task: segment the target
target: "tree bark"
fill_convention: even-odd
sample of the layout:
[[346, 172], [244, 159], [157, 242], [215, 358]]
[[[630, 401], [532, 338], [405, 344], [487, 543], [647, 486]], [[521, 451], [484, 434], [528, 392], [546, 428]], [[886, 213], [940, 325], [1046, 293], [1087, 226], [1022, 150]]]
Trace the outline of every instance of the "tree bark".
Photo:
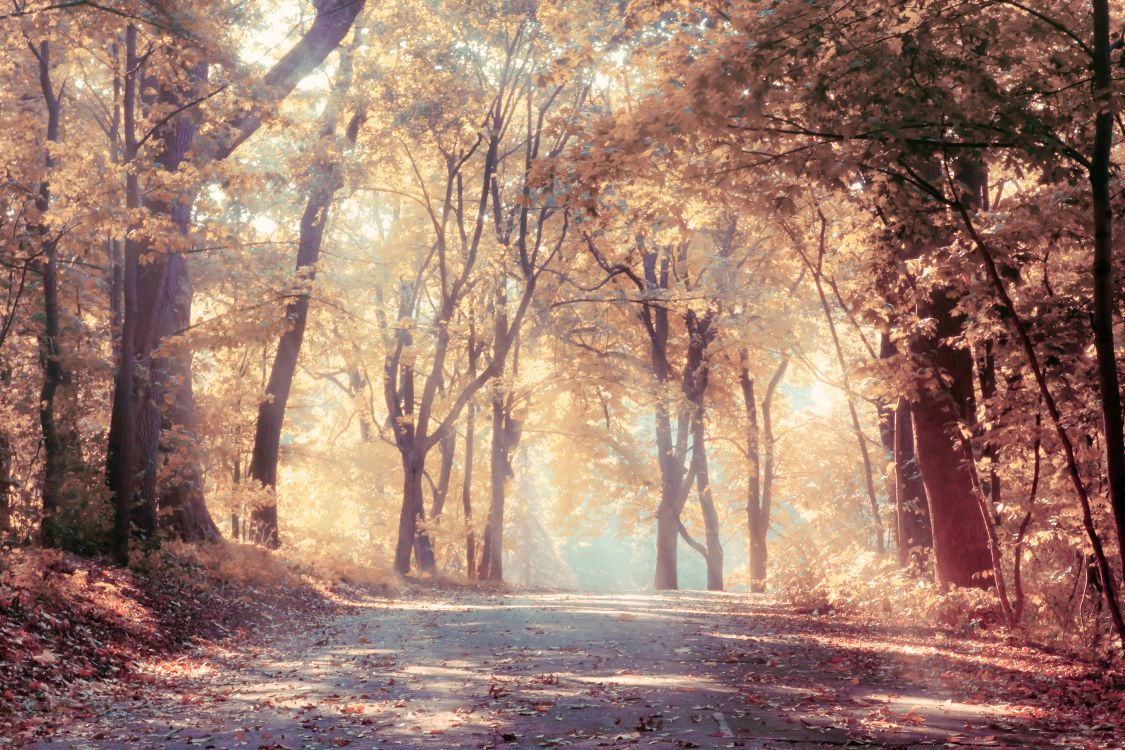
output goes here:
[[900, 565], [919, 571], [923, 569], [933, 544], [924, 484], [915, 458], [914, 447], [914, 434], [910, 402], [903, 397], [899, 402], [894, 412], [894, 453], [897, 536], [899, 540], [898, 559]]
[[[56, 396], [66, 380], [66, 373], [61, 360], [58, 285], [58, 253], [57, 238], [50, 236], [45, 217], [50, 207], [50, 184], [48, 175], [40, 185], [36, 203], [41, 222], [37, 232], [42, 241], [42, 258], [37, 264], [43, 284], [44, 327], [39, 339], [40, 363], [43, 373], [39, 402], [39, 411], [44, 457], [44, 471], [41, 492], [42, 500], [41, 541], [44, 546], [53, 546], [58, 543], [55, 523], [61, 500], [61, 490], [66, 472], [65, 446], [56, 412]], [[60, 102], [61, 91], [56, 94], [51, 80], [50, 43], [42, 40], [37, 52], [40, 85], [47, 111], [45, 167], [49, 170], [56, 165], [50, 150], [53, 144], [59, 142]]]
[[[287, 304], [285, 316], [288, 326], [279, 339], [266, 390], [266, 397], [259, 405], [249, 472], [251, 478], [271, 490], [271, 498], [276, 488], [280, 439], [288, 400], [307, 323], [310, 296], [307, 290], [299, 293]], [[315, 187], [310, 193], [300, 224], [296, 273], [310, 284], [314, 277], [330, 205], [336, 191], [336, 184]], [[280, 544], [276, 501], [251, 510], [250, 535], [255, 542], [274, 549]]]
[[[269, 489], [267, 504], [250, 510], [250, 534], [256, 542], [274, 550], [280, 545], [276, 496], [280, 442], [287, 405], [308, 319], [311, 289], [333, 200], [343, 184], [337, 157], [317, 166], [300, 223], [295, 273], [299, 290], [287, 305], [285, 319], [288, 326], [279, 338], [266, 389], [266, 397], [259, 405], [249, 471], [250, 478]], [[344, 95], [352, 84], [352, 65], [350, 49], [341, 50], [339, 72], [325, 108], [325, 121], [320, 134], [321, 139], [332, 139], [336, 133], [336, 125], [342, 109]], [[363, 117], [357, 113], [344, 131], [350, 148], [354, 146]]]
[[707, 348], [715, 336], [712, 312], [699, 317], [694, 311], [689, 311], [684, 318], [689, 340], [682, 381], [682, 391], [693, 408], [690, 418], [690, 428], [693, 442], [692, 457], [694, 475], [705, 531], [705, 545], [702, 553], [706, 562], [708, 590], [723, 590], [723, 553], [718, 525], [718, 518], [711, 493], [706, 448], [705, 409], [705, 398], [709, 377], [709, 364], [707, 360]]
[[12, 531], [11, 517], [11, 481], [12, 451], [10, 438], [7, 431], [0, 430], [0, 543]]
[[923, 371], [937, 374], [919, 376], [916, 399], [911, 405], [914, 428], [915, 454], [926, 492], [932, 529], [936, 578], [942, 586], [992, 588], [992, 561], [987, 532], [975, 492], [973, 470], [961, 446], [959, 435], [964, 417], [974, 412], [972, 354], [952, 343], [961, 333], [964, 318], [954, 312], [956, 298], [949, 289], [938, 289], [929, 300], [919, 303], [918, 316], [935, 320], [936, 330], [932, 338], [918, 337], [911, 344], [912, 352], [927, 363]]
[[448, 494], [455, 455], [456, 439], [456, 433], [451, 431], [439, 442], [441, 458], [438, 480], [433, 489], [433, 493], [430, 516], [432, 520], [438, 520], [442, 514]]
[[[494, 352], [494, 361], [498, 361], [496, 377], [493, 383], [492, 404], [492, 435], [490, 461], [490, 508], [485, 532], [487, 556], [481, 563], [481, 575], [484, 580], [503, 581], [503, 528], [507, 482], [512, 475], [509, 440], [511, 413], [504, 390], [502, 386], [505, 369], [503, 360], [496, 360], [500, 352]], [[494, 340], [497, 346], [507, 338], [509, 325], [507, 309], [506, 279], [501, 279], [496, 295], [496, 304]]]
[[723, 561], [724, 557], [719, 530], [719, 520], [711, 492], [705, 436], [704, 410], [700, 406], [693, 420], [693, 456], [699, 456], [695, 477], [705, 532], [705, 554], [707, 589], [713, 591], [724, 591]]
[[[120, 360], [115, 381], [110, 434], [107, 441], [107, 479], [115, 504], [114, 555], [119, 563], [127, 562], [129, 529], [138, 460], [136, 442], [138, 409], [134, 371], [136, 364], [151, 365], [151, 353], [165, 332], [159, 330], [148, 345], [125, 339], [138, 335], [138, 317], [148, 318], [156, 312], [139, 307], [137, 293], [139, 258], [152, 252], [152, 240], [139, 236], [140, 227], [133, 227], [127, 236], [123, 273], [123, 315]], [[262, 78], [262, 96], [247, 109], [231, 114], [209, 158], [216, 161], [227, 157], [262, 125], [261, 109], [280, 101], [338, 45], [362, 9], [365, 0], [317, 0], [315, 21], [283, 58]], [[135, 123], [138, 68], [136, 25], [130, 24], [126, 31], [126, 75], [122, 109], [125, 137], [124, 162], [131, 166], [139, 154]], [[183, 148], [165, 150], [165, 168], [175, 172], [186, 151], [195, 127], [190, 117], [182, 115], [164, 129]], [[201, 485], [180, 489], [177, 499], [188, 515], [197, 519], [203, 529], [214, 525], [203, 519]], [[141, 192], [136, 169], [130, 166], [127, 176], [127, 206], [132, 209], [141, 208]], [[186, 474], [189, 484], [199, 479], [198, 466]], [[190, 412], [194, 404], [182, 401], [179, 409]], [[159, 300], [160, 309], [173, 303], [170, 299]], [[186, 387], [178, 395], [186, 397], [191, 391]], [[194, 64], [205, 71], [205, 62]], [[184, 375], [190, 379], [190, 370], [184, 370]], [[187, 359], [180, 366], [190, 365]]]
[[[137, 278], [141, 247], [134, 226], [126, 234], [122, 281], [123, 317], [118, 367], [116, 372], [110, 430], [107, 441], [107, 482], [114, 500], [113, 557], [120, 566], [128, 563], [130, 527], [135, 487], [136, 459], [136, 402], [134, 396], [134, 374], [136, 366], [136, 335], [138, 323]], [[133, 24], [126, 28], [126, 71], [123, 96], [124, 159], [126, 166], [126, 207], [135, 210], [141, 208], [141, 194], [137, 174], [127, 166], [136, 158], [137, 146], [135, 123], [137, 70], [138, 61], [136, 51], [137, 30]]]
[[467, 408], [465, 444], [464, 474], [462, 488], [462, 505], [466, 539], [466, 571], [468, 579], [473, 580], [477, 578], [475, 536], [473, 526], [472, 491], [472, 482], [475, 434], [475, 405], [471, 402]]
[[[167, 448], [164, 462], [166, 477], [160, 491], [160, 507], [167, 513], [165, 520], [168, 529], [181, 540], [192, 542], [213, 542], [221, 540], [222, 536], [206, 505], [203, 487], [203, 479], [197, 444], [197, 420], [191, 371], [192, 355], [190, 349], [167, 354], [165, 361], [165, 388], [170, 397], [166, 409], [168, 426], [166, 438]], [[169, 258], [169, 292], [173, 298], [171, 324], [173, 330], [185, 330], [190, 324], [192, 293], [186, 258], [176, 255]]]
[[788, 366], [789, 358], [784, 356], [768, 382], [761, 406], [761, 436], [759, 437], [758, 411], [755, 401], [753, 380], [749, 378], [748, 359], [743, 350], [741, 359], [742, 369], [740, 379], [747, 416], [747, 451], [749, 467], [747, 518], [748, 524], [750, 587], [751, 593], [765, 593], [767, 586], [768, 547], [767, 542], [772, 500], [772, 487], [775, 470], [774, 441], [772, 421], [772, 400]]
[[761, 470], [757, 406], [754, 390], [754, 382], [749, 373], [749, 357], [747, 349], [741, 348], [740, 353], [740, 384], [746, 415], [747, 495], [746, 511], [748, 540], [748, 561], [749, 585], [751, 593], [764, 593], [766, 589], [766, 565], [767, 559], [763, 519], [761, 515]]
[[1112, 168], [1111, 155], [1116, 107], [1112, 74], [1109, 0], [1093, 0], [1093, 80], [1094, 98], [1099, 107], [1095, 121], [1094, 148], [1089, 172], [1094, 218], [1093, 291], [1092, 323], [1099, 381], [1109, 497], [1115, 520], [1120, 555], [1125, 565], [1125, 420], [1123, 416], [1113, 328], [1113, 312], [1115, 304], [1115, 284], [1113, 268], [1113, 213], [1110, 184]]
[[[655, 590], [678, 590], [678, 542], [685, 469], [687, 423], [682, 412], [678, 416], [675, 438], [673, 437], [672, 418], [664, 390], [671, 377], [671, 368], [668, 361], [669, 317], [667, 308], [662, 305], [644, 305], [639, 317], [644, 325], [649, 338], [651, 366], [657, 389], [657, 401], [655, 417], [655, 437], [661, 484], [661, 497], [656, 513], [657, 528], [654, 585]], [[642, 257], [644, 280], [640, 290], [649, 293], [668, 289], [670, 278], [670, 262], [666, 253], [648, 250], [638, 240], [638, 246], [644, 253]]]

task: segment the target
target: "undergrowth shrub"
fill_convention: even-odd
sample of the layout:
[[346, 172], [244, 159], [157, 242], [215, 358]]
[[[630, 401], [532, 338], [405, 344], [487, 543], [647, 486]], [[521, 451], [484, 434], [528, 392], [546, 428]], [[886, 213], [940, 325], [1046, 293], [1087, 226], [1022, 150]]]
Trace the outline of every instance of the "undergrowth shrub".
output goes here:
[[834, 545], [815, 538], [811, 531], [795, 530], [774, 544], [770, 585], [779, 596], [801, 610], [826, 612], [831, 610], [922, 624], [935, 624], [949, 627], [974, 623], [986, 626], [994, 622], [995, 593], [975, 589], [954, 589], [943, 593], [931, 578], [918, 576], [900, 568], [895, 560], [854, 544]]

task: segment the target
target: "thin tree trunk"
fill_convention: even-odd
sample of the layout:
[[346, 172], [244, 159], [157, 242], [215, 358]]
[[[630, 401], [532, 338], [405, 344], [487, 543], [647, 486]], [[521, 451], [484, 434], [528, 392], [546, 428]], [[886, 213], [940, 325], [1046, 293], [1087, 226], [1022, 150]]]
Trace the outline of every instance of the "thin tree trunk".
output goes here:
[[[506, 407], [506, 394], [501, 386], [504, 374], [504, 362], [500, 360], [492, 395], [492, 436], [490, 460], [490, 508], [485, 532], [488, 555], [487, 561], [482, 565], [482, 577], [488, 580], [503, 581], [503, 530], [506, 484], [512, 473], [508, 446], [510, 412]], [[506, 279], [501, 279], [496, 295], [496, 304], [494, 340], [498, 348], [508, 335]], [[494, 361], [500, 355], [497, 351], [494, 355]]]
[[706, 549], [705, 557], [707, 582], [707, 589], [713, 591], [724, 591], [723, 562], [724, 558], [719, 529], [719, 521], [711, 491], [706, 450], [704, 412], [701, 405], [694, 416], [692, 429], [694, 446], [693, 455], [698, 455], [698, 464], [695, 476], [700, 505], [704, 522]]
[[[475, 537], [473, 525], [472, 484], [474, 455], [476, 410], [474, 402], [470, 401], [467, 407], [464, 468], [464, 474], [462, 488], [462, 505], [466, 539], [466, 565], [467, 577], [471, 580], [478, 578]], [[476, 341], [474, 320], [470, 316], [469, 325], [468, 355], [469, 359], [469, 377], [474, 380], [477, 375], [480, 350]]]
[[437, 521], [443, 513], [445, 502], [448, 494], [455, 455], [456, 439], [456, 433], [452, 431], [439, 442], [441, 458], [438, 481], [433, 489], [433, 495], [430, 515], [432, 520]]
[[1117, 597], [1114, 575], [1093, 518], [1090, 496], [1080, 470], [1076, 453], [1057, 403], [1047, 381], [1046, 373], [1041, 365], [1038, 354], [1025, 325], [1004, 285], [990, 248], [976, 229], [968, 209], [963, 203], [957, 202], [956, 208], [982, 260], [993, 288], [1008, 314], [1006, 320], [1016, 335], [1034, 375], [1042, 402], [1050, 416], [1065, 456], [1067, 471], [1079, 501], [1084, 529], [1090, 542], [1099, 574], [1103, 580], [1102, 591], [1116, 634], [1125, 649], [1125, 621]]
[[747, 350], [740, 349], [740, 385], [746, 413], [747, 497], [746, 509], [748, 540], [748, 566], [750, 592], [755, 593], [764, 593], [766, 589], [766, 549], [761, 510], [761, 468], [757, 406], [754, 390], [754, 381], [749, 374], [749, 359]]
[[[259, 405], [249, 471], [250, 478], [269, 489], [267, 504], [251, 509], [251, 536], [257, 543], [276, 549], [280, 544], [276, 498], [280, 441], [287, 405], [307, 324], [311, 290], [332, 203], [343, 183], [338, 162], [331, 160], [316, 169], [300, 223], [295, 273], [301, 289], [287, 305], [285, 318], [288, 325], [278, 342], [266, 389], [266, 397]], [[351, 52], [346, 48], [341, 51], [339, 72], [326, 106], [325, 123], [321, 130], [321, 138], [332, 138], [336, 131], [336, 123], [343, 105], [343, 97], [352, 84]], [[357, 114], [346, 129], [349, 145], [354, 146], [362, 116]]]
[[767, 385], [766, 393], [762, 399], [761, 406], [763, 468], [762, 479], [762, 491], [760, 513], [760, 522], [757, 529], [761, 559], [762, 587], [764, 593], [768, 558], [767, 537], [771, 522], [772, 502], [772, 492], [776, 469], [776, 442], [773, 429], [772, 408], [774, 397], [788, 367], [789, 358], [787, 354], [782, 359]]
[[[286, 408], [307, 323], [310, 299], [308, 291], [302, 291], [287, 305], [285, 316], [288, 326], [279, 339], [266, 390], [266, 397], [259, 405], [249, 476], [272, 491], [276, 489], [280, 440]], [[300, 224], [297, 264], [297, 273], [310, 282], [315, 274], [315, 264], [318, 260], [329, 207], [335, 192], [334, 186], [315, 188], [309, 196]], [[270, 548], [277, 548], [280, 544], [276, 501], [251, 509], [251, 535], [253, 540]]]
[[[462, 488], [462, 503], [466, 540], [466, 563], [467, 577], [471, 580], [477, 579], [475, 537], [473, 526], [472, 491], [472, 483], [474, 452], [475, 428], [475, 404], [470, 403], [467, 408], [465, 444], [464, 473]], [[472, 373], [475, 375], [475, 366]]]
[[820, 213], [820, 233], [818, 262], [814, 264], [801, 250], [801, 256], [810, 272], [818, 295], [840, 369], [842, 382], [854, 434], [860, 451], [863, 473], [863, 477], [872, 515], [872, 522], [877, 551], [881, 557], [885, 552], [884, 530], [877, 495], [874, 484], [872, 464], [866, 438], [859, 418], [851, 385], [847, 364], [828, 300], [823, 287], [821, 266], [826, 250], [827, 219]]
[[7, 432], [0, 430], [0, 543], [12, 531], [11, 517], [11, 487], [12, 450], [10, 438]]
[[[1125, 564], [1125, 420], [1123, 416], [1113, 328], [1113, 312], [1115, 304], [1115, 284], [1113, 270], [1113, 211], [1110, 185], [1112, 168], [1111, 159], [1116, 109], [1112, 72], [1109, 0], [1093, 0], [1093, 79], [1094, 97], [1099, 106], [1095, 121], [1094, 148], [1089, 172], [1094, 218], [1093, 289], [1092, 323], [1100, 389], [1108, 490], [1115, 521], [1120, 555]], [[1118, 631], [1125, 644], [1125, 626], [1118, 622]]]
[[924, 484], [915, 458], [912, 413], [909, 401], [902, 397], [894, 412], [894, 458], [896, 493], [896, 522], [899, 540], [898, 557], [900, 566], [909, 567], [917, 571], [922, 571], [933, 544]]
[[[50, 208], [50, 174], [40, 184], [36, 204], [41, 223], [37, 233], [42, 241], [42, 258], [37, 264], [43, 283], [44, 328], [39, 340], [40, 362], [43, 373], [39, 402], [39, 411], [44, 457], [44, 472], [41, 492], [42, 498], [41, 541], [44, 546], [52, 546], [58, 543], [55, 524], [61, 501], [61, 489], [66, 473], [65, 447], [56, 412], [56, 398], [67, 377], [61, 360], [58, 285], [58, 255], [57, 238], [50, 236], [45, 217]], [[43, 40], [34, 52], [38, 60], [39, 81], [47, 113], [45, 165], [48, 171], [56, 165], [50, 149], [58, 142], [62, 92], [54, 90], [51, 78], [50, 43]]]
[[[126, 236], [122, 280], [123, 318], [118, 368], [115, 379], [111, 424], [107, 442], [107, 482], [114, 499], [113, 555], [116, 562], [123, 565], [128, 563], [131, 514], [134, 497], [136, 465], [136, 404], [134, 396], [134, 374], [136, 365], [137, 297], [137, 277], [141, 248], [136, 227], [131, 227]], [[141, 207], [140, 187], [136, 173], [129, 166], [137, 154], [135, 119], [137, 74], [136, 27], [130, 24], [126, 30], [126, 52], [123, 103], [124, 159], [126, 166], [126, 206], [135, 211]]]
[[987, 460], [988, 469], [986, 481], [987, 494], [994, 513], [998, 505], [1002, 502], [1000, 478], [998, 468], [1000, 457], [1000, 450], [998, 442], [994, 436], [998, 428], [998, 418], [994, 401], [997, 393], [995, 369], [995, 358], [991, 341], [986, 341], [976, 359], [979, 384], [984, 405], [982, 457]]
[[1019, 627], [1022, 621], [1025, 604], [1025, 597], [1022, 580], [1022, 559], [1023, 545], [1027, 531], [1033, 518], [1034, 507], [1041, 475], [1041, 413], [1036, 413], [1036, 433], [1033, 449], [1033, 474], [1030, 488], [1025, 506], [1025, 513], [1018, 528], [1016, 540], [1013, 546], [1014, 561], [1013, 568], [1013, 578], [1014, 600], [1012, 617], [1014, 626]]
[[674, 468], [678, 462], [674, 453], [671, 424], [666, 405], [662, 403], [657, 408], [655, 424], [656, 440], [661, 479], [661, 500], [657, 509], [656, 560], [654, 587], [658, 590], [678, 590], [678, 554], [679, 488], [682, 478], [682, 468], [678, 473]]

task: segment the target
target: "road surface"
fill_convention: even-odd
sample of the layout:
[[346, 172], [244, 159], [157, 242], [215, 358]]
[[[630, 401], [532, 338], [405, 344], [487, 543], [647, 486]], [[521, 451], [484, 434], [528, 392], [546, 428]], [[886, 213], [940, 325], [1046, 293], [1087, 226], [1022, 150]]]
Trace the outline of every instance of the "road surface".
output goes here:
[[889, 747], [1038, 747], [1060, 742], [1059, 736], [1038, 732], [1030, 718], [1042, 710], [984, 694], [960, 677], [983, 665], [1000, 680], [1018, 679], [1020, 670], [1034, 671], [1042, 654], [1021, 662], [1019, 648], [990, 662], [999, 645], [983, 639], [925, 636], [795, 612], [761, 597], [695, 592], [624, 595], [445, 593], [413, 598], [368, 598], [319, 623], [275, 622], [246, 642], [209, 648], [144, 668], [151, 679], [113, 696], [91, 697], [90, 715], [60, 728], [52, 740], [32, 747], [83, 750], [91, 748], [244, 748], [266, 750], [346, 747], [355, 748], [788, 748], [874, 745]]

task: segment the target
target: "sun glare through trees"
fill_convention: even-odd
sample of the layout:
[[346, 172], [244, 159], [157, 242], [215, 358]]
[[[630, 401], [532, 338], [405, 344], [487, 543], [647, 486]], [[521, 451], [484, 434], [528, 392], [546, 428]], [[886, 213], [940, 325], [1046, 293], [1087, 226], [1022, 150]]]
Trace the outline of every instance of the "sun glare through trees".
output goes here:
[[1120, 219], [1125, 212], [1125, 122], [1116, 88], [1125, 67], [1125, 3], [1120, 0], [82, 0], [11, 0], [0, 16], [0, 747], [633, 747], [1124, 747], [1125, 325]]

